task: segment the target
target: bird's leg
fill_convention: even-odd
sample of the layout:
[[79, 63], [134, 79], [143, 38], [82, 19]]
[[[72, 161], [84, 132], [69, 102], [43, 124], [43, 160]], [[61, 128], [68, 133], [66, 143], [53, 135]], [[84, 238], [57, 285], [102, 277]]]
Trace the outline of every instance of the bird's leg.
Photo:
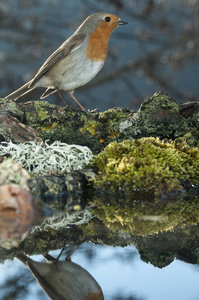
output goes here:
[[72, 254], [82, 245], [80, 244], [79, 244], [72, 250], [71, 250], [65, 259], [65, 261], [70, 261], [71, 259]]
[[[67, 90], [68, 93], [75, 102], [79, 105], [82, 110], [86, 112], [86, 110], [75, 97], [72, 92], [68, 91]], [[66, 103], [62, 96], [62, 95], [58, 87], [56, 86], [54, 86], [56, 90], [57, 91], [59, 96], [62, 101], [63, 101], [64, 105], [66, 105]]]
[[66, 249], [67, 248], [63, 247], [60, 253], [56, 259], [58, 261], [65, 249], [66, 251]]
[[62, 96], [62, 95], [58, 87], [56, 86], [54, 86], [60, 98], [64, 104], [65, 107], [66, 103]]
[[[48, 260], [54, 260], [58, 261], [61, 256], [66, 249], [64, 246], [56, 259], [53, 257], [49, 255], [45, 255], [44, 257]], [[65, 260], [70, 261], [71, 259], [72, 254], [82, 245], [80, 244], [79, 244], [72, 250], [71, 250], [65, 259]]]
[[73, 92], [67, 91], [68, 93], [75, 102], [80, 106], [82, 110], [86, 112], [86, 110], [79, 102], [72, 93]]

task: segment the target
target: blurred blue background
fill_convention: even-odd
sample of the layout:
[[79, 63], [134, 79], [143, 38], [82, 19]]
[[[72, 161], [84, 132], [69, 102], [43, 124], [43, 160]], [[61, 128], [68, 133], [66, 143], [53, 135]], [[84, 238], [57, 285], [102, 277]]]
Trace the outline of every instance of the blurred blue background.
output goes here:
[[[77, 0], [73, 1], [67, 0], [0, 0], [0, 9], [0, 96], [4, 96], [16, 89], [32, 78], [49, 55], [59, 47], [77, 28], [88, 15], [100, 11], [105, 11], [116, 14], [124, 21], [128, 21], [128, 25], [117, 28], [113, 33], [110, 40], [108, 57], [104, 67], [95, 79], [85, 86], [76, 90], [75, 94], [77, 98], [86, 109], [93, 109], [97, 108], [101, 111], [117, 106], [138, 110], [143, 99], [152, 96], [155, 91], [163, 90], [180, 102], [197, 100], [199, 92], [198, 76], [199, 64], [199, 0], [177, 0], [173, 1], [167, 0], [119, 0], [115, 1], [107, 0]], [[24, 100], [38, 99], [43, 90], [37, 89], [30, 94], [25, 96]], [[55, 94], [47, 98], [51, 103], [62, 104], [58, 96]], [[75, 105], [68, 95], [64, 93], [64, 98], [68, 104]]]

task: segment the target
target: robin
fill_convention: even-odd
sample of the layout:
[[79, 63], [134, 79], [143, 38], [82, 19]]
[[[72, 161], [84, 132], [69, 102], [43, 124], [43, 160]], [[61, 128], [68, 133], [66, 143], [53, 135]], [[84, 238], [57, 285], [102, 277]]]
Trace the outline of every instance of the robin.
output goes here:
[[57, 92], [64, 103], [60, 90], [65, 90], [85, 112], [85, 109], [74, 96], [73, 93], [75, 89], [86, 84], [97, 75], [103, 66], [107, 56], [108, 46], [110, 36], [114, 29], [120, 25], [125, 25], [127, 22], [122, 21], [115, 15], [104, 12], [100, 12], [91, 15], [82, 23], [72, 36], [67, 39], [44, 63], [36, 74], [35, 77], [17, 90], [5, 97], [4, 99], [9, 99], [16, 100], [23, 95], [38, 87], [42, 87], [47, 88], [40, 98], [41, 100], [57, 91]]
[[101, 288], [97, 281], [92, 277], [90, 273], [83, 268], [77, 264], [71, 261], [70, 257], [74, 250], [66, 257], [65, 261], [58, 260], [60, 254], [57, 259], [52, 256], [48, 254], [45, 255], [46, 262], [37, 262], [33, 260], [29, 257], [22, 253], [18, 254], [17, 258], [28, 267], [34, 276], [37, 281], [41, 286], [50, 299], [55, 300], [96, 300], [104, 300], [104, 296]]

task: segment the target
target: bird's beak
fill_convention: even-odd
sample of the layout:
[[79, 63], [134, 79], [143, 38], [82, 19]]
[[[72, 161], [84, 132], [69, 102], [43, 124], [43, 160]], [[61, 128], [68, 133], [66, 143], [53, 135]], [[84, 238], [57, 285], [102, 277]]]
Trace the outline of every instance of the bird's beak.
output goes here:
[[120, 20], [119, 21], [115, 23], [118, 25], [124, 25], [128, 24], [128, 22]]

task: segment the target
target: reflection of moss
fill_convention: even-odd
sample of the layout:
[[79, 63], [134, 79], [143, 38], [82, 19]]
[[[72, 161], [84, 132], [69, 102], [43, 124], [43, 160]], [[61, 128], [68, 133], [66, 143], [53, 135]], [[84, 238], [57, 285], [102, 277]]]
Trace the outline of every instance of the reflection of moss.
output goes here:
[[[199, 174], [199, 150], [186, 145], [178, 145], [173, 142], [166, 142], [153, 138], [143, 138], [138, 140], [126, 141], [119, 143], [114, 142], [110, 144], [94, 159], [100, 173], [93, 184], [98, 194], [94, 201], [97, 207], [95, 211], [98, 217], [104, 220], [106, 224], [113, 228], [123, 229], [129, 232], [138, 232], [142, 234], [155, 232], [161, 229], [170, 229], [174, 226], [186, 220], [193, 223], [198, 221], [199, 214], [195, 207], [195, 201], [190, 202], [185, 201], [179, 196], [192, 186], [198, 184]], [[165, 198], [170, 203], [165, 209]], [[161, 212], [164, 207], [164, 213]]]
[[[140, 235], [153, 234], [165, 230], [165, 231], [172, 230], [177, 226], [184, 226], [184, 224], [197, 224], [199, 221], [198, 200], [196, 199], [183, 200], [182, 196], [178, 198], [175, 202], [171, 201], [167, 201], [167, 205], [162, 201], [159, 203], [151, 201], [148, 202], [144, 199], [140, 200], [136, 200], [132, 198], [126, 198], [104, 197], [94, 197], [94, 203], [98, 206], [93, 210], [97, 217], [104, 221], [105, 224], [112, 230], [119, 230], [130, 233]], [[115, 202], [112, 204], [112, 199]]]

